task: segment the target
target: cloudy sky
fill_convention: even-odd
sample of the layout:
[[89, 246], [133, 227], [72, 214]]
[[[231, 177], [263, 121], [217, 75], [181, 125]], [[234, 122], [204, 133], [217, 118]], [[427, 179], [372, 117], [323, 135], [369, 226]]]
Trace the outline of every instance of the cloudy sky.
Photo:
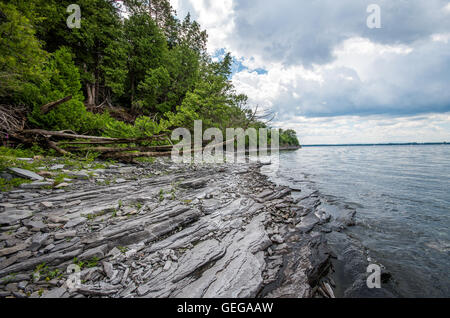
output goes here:
[[[373, 143], [384, 142], [423, 142], [450, 141], [450, 1], [438, 0], [279, 0], [170, 0], [181, 19], [189, 12], [209, 33], [208, 49], [213, 56], [218, 56], [226, 51], [231, 51], [236, 61], [232, 79], [238, 91], [248, 95], [252, 104], [273, 110], [277, 115], [273, 125], [295, 129], [303, 144]], [[368, 28], [367, 21], [373, 12], [366, 12], [370, 4], [377, 4], [380, 8], [381, 28]]]

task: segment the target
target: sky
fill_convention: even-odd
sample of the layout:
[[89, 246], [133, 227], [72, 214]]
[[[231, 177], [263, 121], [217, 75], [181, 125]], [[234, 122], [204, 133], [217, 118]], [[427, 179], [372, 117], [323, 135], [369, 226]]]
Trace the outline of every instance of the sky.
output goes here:
[[[276, 116], [271, 125], [275, 127], [295, 129], [302, 144], [336, 144], [402, 142], [450, 142], [450, 1], [438, 0], [314, 0], [221, 0], [170, 0], [180, 19], [188, 13], [209, 33], [208, 52], [217, 59], [225, 52], [231, 52], [235, 60], [232, 79], [237, 91], [248, 95], [251, 105], [276, 112]], [[369, 28], [367, 21], [373, 21], [375, 11], [370, 8], [373, 3], [379, 7], [379, 28]]]

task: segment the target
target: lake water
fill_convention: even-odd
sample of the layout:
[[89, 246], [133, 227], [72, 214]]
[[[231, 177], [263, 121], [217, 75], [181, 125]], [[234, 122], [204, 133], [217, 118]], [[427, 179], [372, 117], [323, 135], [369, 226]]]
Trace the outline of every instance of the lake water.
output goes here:
[[276, 182], [300, 187], [304, 191], [318, 191], [329, 210], [350, 209], [356, 210], [356, 226], [345, 229], [344, 233], [356, 240], [368, 254], [369, 258], [385, 266], [392, 275], [395, 283], [396, 295], [406, 297], [450, 297], [450, 145], [418, 145], [408, 146], [307, 147], [298, 151], [281, 153], [280, 168], [276, 171], [266, 171]]

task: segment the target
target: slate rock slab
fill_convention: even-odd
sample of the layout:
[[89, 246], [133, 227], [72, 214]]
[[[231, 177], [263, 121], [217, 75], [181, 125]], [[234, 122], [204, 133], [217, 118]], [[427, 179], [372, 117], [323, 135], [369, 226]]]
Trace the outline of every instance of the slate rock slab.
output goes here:
[[20, 177], [36, 181], [43, 181], [44, 179], [44, 178], [33, 172], [28, 170], [17, 168], [9, 168], [9, 171]]

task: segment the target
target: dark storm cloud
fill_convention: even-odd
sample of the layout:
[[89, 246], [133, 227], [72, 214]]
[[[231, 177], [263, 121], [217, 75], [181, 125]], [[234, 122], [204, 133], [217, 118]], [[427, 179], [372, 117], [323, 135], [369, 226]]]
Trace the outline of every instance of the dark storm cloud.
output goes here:
[[[404, 1], [400, 0], [318, 0], [314, 1], [282, 0], [275, 1], [265, 0], [252, 1], [244, 0], [238, 0], [234, 2], [235, 24], [235, 32], [230, 40], [234, 46], [247, 53], [261, 55], [268, 60], [281, 62], [288, 65], [300, 63], [306, 65], [313, 63], [321, 64], [331, 61], [333, 48], [344, 40], [353, 37], [361, 36], [382, 44], [408, 44], [427, 37], [434, 33], [448, 32], [450, 28], [450, 21], [449, 16], [443, 9], [450, 1], [434, 0], [425, 1], [421, 0]], [[369, 4], [378, 4], [381, 9], [382, 29], [369, 29], [366, 22], [369, 15], [366, 10]]]

